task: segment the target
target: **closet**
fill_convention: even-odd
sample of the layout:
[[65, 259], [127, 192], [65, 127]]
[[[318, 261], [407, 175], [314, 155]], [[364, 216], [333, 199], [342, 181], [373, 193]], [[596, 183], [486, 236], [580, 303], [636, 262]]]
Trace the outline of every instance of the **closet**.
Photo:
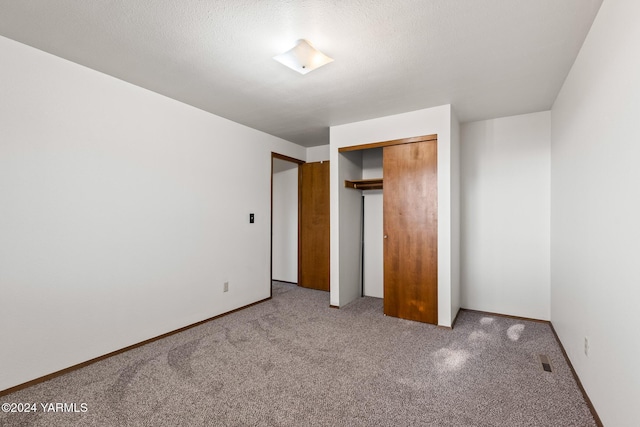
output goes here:
[[437, 136], [427, 136], [341, 148], [338, 152], [358, 151], [382, 148], [382, 177], [344, 180], [345, 187], [355, 190], [367, 191], [371, 189], [383, 189], [383, 284], [384, 314], [391, 316], [434, 324], [438, 324], [438, 296], [437, 169]]

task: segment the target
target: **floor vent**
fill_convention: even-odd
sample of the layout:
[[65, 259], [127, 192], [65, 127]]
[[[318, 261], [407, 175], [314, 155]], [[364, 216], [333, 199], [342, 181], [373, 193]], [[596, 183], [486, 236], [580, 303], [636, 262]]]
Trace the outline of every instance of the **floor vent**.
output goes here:
[[547, 372], [552, 372], [552, 368], [550, 360], [548, 356], [544, 355], [539, 355], [539, 358], [542, 365], [543, 370]]

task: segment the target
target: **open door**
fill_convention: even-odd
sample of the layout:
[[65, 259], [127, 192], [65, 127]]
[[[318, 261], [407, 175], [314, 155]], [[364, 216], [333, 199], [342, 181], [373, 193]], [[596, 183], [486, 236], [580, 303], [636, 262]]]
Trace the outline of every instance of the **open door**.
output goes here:
[[299, 166], [299, 261], [298, 286], [327, 291], [330, 291], [330, 234], [329, 161], [306, 163]]

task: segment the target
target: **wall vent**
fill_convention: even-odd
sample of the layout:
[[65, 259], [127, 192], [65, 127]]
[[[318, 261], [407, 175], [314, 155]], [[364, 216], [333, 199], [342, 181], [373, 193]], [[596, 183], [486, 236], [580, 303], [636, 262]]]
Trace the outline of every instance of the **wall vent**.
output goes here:
[[550, 360], [548, 356], [544, 355], [539, 355], [539, 358], [542, 365], [543, 370], [547, 372], [552, 372], [552, 368]]

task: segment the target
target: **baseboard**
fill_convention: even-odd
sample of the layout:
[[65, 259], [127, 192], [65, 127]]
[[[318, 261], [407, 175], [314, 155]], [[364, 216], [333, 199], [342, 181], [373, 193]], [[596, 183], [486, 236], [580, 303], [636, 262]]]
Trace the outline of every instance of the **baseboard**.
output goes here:
[[461, 308], [460, 311], [464, 311], [481, 314], [500, 317], [508, 318], [518, 320], [532, 321], [535, 322], [550, 324], [550, 321], [533, 318], [523, 317], [517, 316], [498, 313], [489, 312], [464, 308]]
[[238, 308], [230, 311], [180, 328], [140, 342], [89, 360], [29, 381], [0, 391], [0, 396], [4, 396], [13, 393], [17, 391], [49, 380], [73, 371], [117, 355], [153, 342], [187, 330], [211, 321], [233, 313], [267, 301], [271, 299], [270, 297], [264, 299]]
[[276, 279], [272, 279], [272, 282], [285, 283], [285, 284], [298, 285], [298, 283], [296, 282], [285, 281]]
[[603, 427], [603, 424], [596, 410], [586, 392], [574, 368], [556, 331], [551, 322], [549, 322], [552, 331], [557, 342], [568, 365], [575, 380], [592, 415], [598, 427]]

